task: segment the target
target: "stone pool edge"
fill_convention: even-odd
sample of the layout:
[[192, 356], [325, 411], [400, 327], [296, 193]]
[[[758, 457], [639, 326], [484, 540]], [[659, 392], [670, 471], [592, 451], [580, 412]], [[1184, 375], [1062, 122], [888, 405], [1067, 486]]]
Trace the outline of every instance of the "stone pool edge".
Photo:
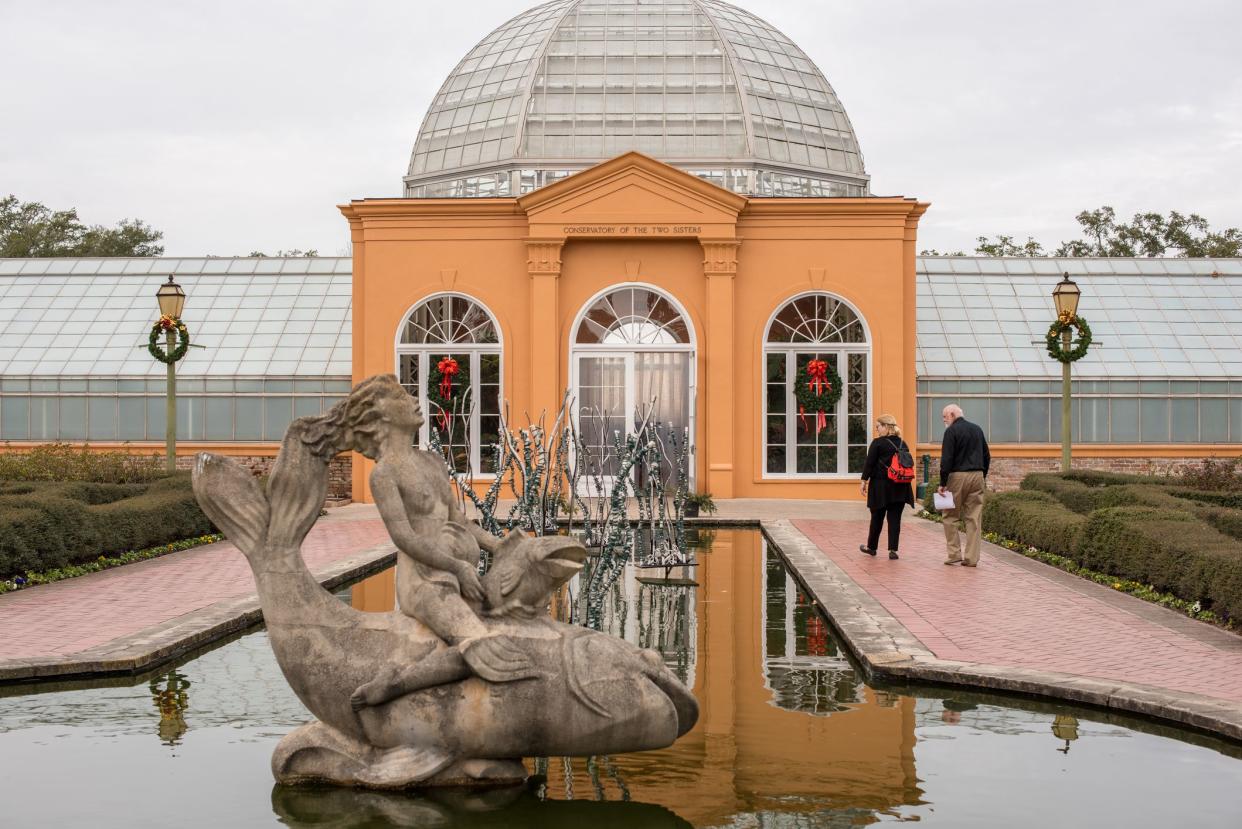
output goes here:
[[[64, 656], [17, 659], [0, 659], [0, 684], [84, 677], [137, 674], [263, 622], [257, 594], [251, 593], [223, 600], [89, 649]], [[373, 574], [393, 565], [395, 561], [395, 546], [386, 541], [312, 572], [324, 589], [333, 590], [344, 584]]]
[[1198, 695], [1175, 693], [1159, 687], [1094, 679], [1066, 673], [940, 659], [866, 591], [860, 587], [787, 519], [760, 522], [761, 530], [839, 633], [869, 680], [917, 681], [1050, 698], [1137, 714], [1242, 742], [1242, 706]]

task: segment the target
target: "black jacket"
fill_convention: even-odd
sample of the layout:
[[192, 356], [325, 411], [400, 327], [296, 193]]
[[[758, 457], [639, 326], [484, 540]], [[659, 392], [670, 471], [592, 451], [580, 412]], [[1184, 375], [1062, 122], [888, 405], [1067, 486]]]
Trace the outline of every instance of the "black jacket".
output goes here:
[[986, 478], [990, 465], [990, 454], [986, 438], [978, 425], [959, 417], [946, 430], [943, 438], [940, 465], [940, 486], [947, 486], [948, 476], [951, 472], [972, 471], [981, 471]]
[[898, 483], [890, 480], [886, 471], [899, 446], [909, 448], [905, 441], [898, 437], [878, 437], [870, 444], [861, 477], [863, 481], [870, 481], [867, 496], [867, 505], [869, 509], [882, 509], [890, 504], [903, 502], [913, 506], [915, 502], [912, 485], [908, 483]]

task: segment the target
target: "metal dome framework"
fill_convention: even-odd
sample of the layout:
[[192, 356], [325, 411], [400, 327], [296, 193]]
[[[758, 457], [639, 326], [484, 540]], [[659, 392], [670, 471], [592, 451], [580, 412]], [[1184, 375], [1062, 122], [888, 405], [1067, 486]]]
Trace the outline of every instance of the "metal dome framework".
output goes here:
[[868, 196], [868, 177], [851, 123], [833, 89], [816, 66], [790, 39], [759, 18], [718, 0], [554, 0], [524, 12], [493, 31], [466, 55], [443, 84], [423, 122], [404, 181], [406, 197], [472, 197], [521, 195], [632, 149], [643, 152], [741, 194], [772, 196]]

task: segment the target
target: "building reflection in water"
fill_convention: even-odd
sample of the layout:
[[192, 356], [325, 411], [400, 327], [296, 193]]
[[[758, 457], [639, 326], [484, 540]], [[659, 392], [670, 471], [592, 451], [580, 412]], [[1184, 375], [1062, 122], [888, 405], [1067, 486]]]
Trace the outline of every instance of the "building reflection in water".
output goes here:
[[[922, 802], [914, 758], [916, 716], [913, 699], [867, 688], [845, 659], [822, 618], [756, 531], [718, 530], [710, 549], [697, 551], [697, 566], [673, 575], [685, 584], [649, 582], [631, 567], [614, 586], [606, 605], [605, 628], [638, 645], [660, 651], [668, 665], [693, 689], [702, 709], [696, 727], [667, 750], [604, 758], [552, 758], [538, 762], [534, 770], [546, 774], [546, 796], [553, 799], [632, 800], [662, 804], [696, 825], [730, 822], [739, 815], [753, 815], [765, 821], [776, 813], [815, 813], [817, 823], [865, 824]], [[390, 571], [353, 587], [352, 606], [369, 611], [390, 611], [395, 605]]]

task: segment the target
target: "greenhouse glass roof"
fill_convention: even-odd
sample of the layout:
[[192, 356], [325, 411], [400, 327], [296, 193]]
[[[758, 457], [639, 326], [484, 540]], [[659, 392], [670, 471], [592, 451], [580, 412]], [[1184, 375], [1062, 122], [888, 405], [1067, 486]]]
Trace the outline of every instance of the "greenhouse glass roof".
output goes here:
[[1060, 364], [1048, 358], [1043, 339], [1054, 316], [1051, 293], [1062, 274], [1067, 271], [1083, 291], [1078, 313], [1089, 323], [1095, 341], [1087, 355], [1073, 366], [1076, 378], [1242, 378], [1242, 259], [1097, 259], [926, 257], [918, 261], [917, 368], [919, 378], [992, 377], [1060, 377]]
[[159, 315], [154, 293], [171, 272], [188, 294], [184, 315], [194, 345], [177, 367], [180, 375], [247, 376], [350, 375], [352, 270], [350, 258], [282, 258], [0, 259], [0, 375], [144, 376], [164, 374], [165, 368], [147, 353], [147, 335]]
[[[168, 273], [174, 273], [189, 295], [184, 316], [196, 345], [177, 367], [182, 375], [348, 377], [351, 372], [351, 262], [349, 258], [284, 258], [0, 259], [0, 376], [157, 376], [165, 369], [146, 352], [147, 333], [158, 315], [154, 294]], [[1059, 378], [1059, 366], [1046, 355], [1042, 339], [1053, 316], [1051, 290], [1067, 270], [1084, 291], [1079, 312], [1089, 321], [1096, 341], [1089, 354], [1074, 366], [1077, 378], [1242, 378], [1242, 259], [1021, 259], [934, 257], [918, 259], [917, 368], [920, 378]]]

